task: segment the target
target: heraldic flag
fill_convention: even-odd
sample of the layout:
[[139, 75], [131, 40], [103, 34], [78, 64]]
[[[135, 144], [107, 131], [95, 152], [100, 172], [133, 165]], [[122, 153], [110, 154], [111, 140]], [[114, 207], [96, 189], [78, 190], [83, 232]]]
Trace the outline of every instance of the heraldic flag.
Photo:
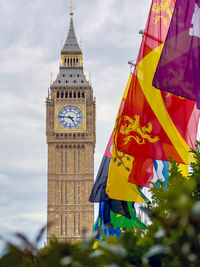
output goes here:
[[169, 30], [158, 65], [153, 81], [153, 85], [161, 90], [175, 94], [182, 97], [194, 100], [197, 102], [197, 107], [200, 108], [200, 0], [177, 0], [176, 2], [173, 16]]
[[[116, 174], [119, 178], [116, 184], [116, 180], [114, 187], [117, 193], [117, 197], [114, 196], [116, 195], [108, 196], [105, 192], [106, 185], [107, 183], [108, 171], [112, 154], [112, 150], [114, 149], [113, 142], [113, 134], [112, 134], [103, 157], [92, 191], [89, 200], [92, 202], [97, 202], [106, 201], [110, 198], [114, 199], [135, 202], [146, 203], [147, 200], [140, 190], [137, 185], [129, 183], [128, 181], [127, 170], [125, 173], [123, 169], [117, 169], [118, 172]], [[120, 108], [118, 113], [120, 113], [123, 108], [132, 77], [132, 74], [130, 74], [124, 94], [121, 103]], [[132, 168], [133, 158], [127, 156], [126, 159], [128, 168]], [[150, 162], [152, 171], [151, 174], [153, 179], [153, 163], [151, 159]], [[118, 192], [120, 188], [120, 196]]]
[[[114, 167], [113, 177], [115, 179], [111, 179], [111, 178], [108, 173], [108, 177], [106, 187], [106, 194], [107, 192], [109, 198], [117, 200], [134, 202], [145, 203], [150, 201], [143, 195], [143, 194], [137, 184], [129, 183], [128, 179], [130, 171], [132, 167], [134, 161], [134, 157], [124, 153], [121, 153], [120, 157], [122, 157], [125, 164], [125, 168], [122, 167], [122, 165], [121, 161], [117, 158], [116, 153], [116, 149], [114, 140], [113, 139], [112, 148], [112, 158], [110, 162], [109, 169], [109, 170]], [[121, 103], [118, 114], [119, 117], [123, 109], [126, 102], [127, 94], [130, 87], [130, 84], [133, 78], [133, 74], [130, 74], [128, 81]], [[148, 173], [148, 178], [150, 174], [151, 178], [153, 178], [153, 163], [151, 159], [145, 159], [145, 164], [147, 160], [148, 162], [148, 167], [150, 171], [150, 173]], [[109, 191], [108, 193], [107, 191], [108, 185], [113, 188]], [[147, 170], [147, 169], [148, 168], [144, 169], [144, 174], [146, 174]], [[115, 133], [115, 128], [114, 130], [114, 135]], [[115, 166], [116, 166], [118, 167], [116, 169]]]
[[[112, 155], [113, 139], [113, 135], [112, 133], [105, 151], [98, 173], [90, 196], [89, 201], [94, 202], [99, 202], [99, 211], [93, 231], [99, 231], [105, 236], [117, 235], [119, 237], [122, 231], [127, 228], [133, 228], [146, 229], [145, 224], [140, 221], [136, 216], [136, 213], [134, 209], [134, 202], [129, 202], [123, 201], [116, 199], [110, 199], [105, 192], [107, 182], [108, 172], [110, 162]], [[127, 181], [123, 182], [123, 187], [127, 193], [128, 192], [131, 196], [131, 200], [146, 203], [145, 200], [148, 201], [139, 188], [135, 184], [131, 184]], [[132, 77], [132, 73], [128, 80], [128, 81], [122, 100], [120, 110], [123, 105]], [[102, 235], [98, 234], [96, 239], [102, 240]]]

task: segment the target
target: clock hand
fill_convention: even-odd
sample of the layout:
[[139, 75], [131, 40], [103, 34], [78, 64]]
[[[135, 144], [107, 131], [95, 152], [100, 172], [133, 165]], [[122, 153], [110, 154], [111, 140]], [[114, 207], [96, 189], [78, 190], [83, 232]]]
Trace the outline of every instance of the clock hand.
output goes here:
[[64, 115], [60, 115], [57, 117], [66, 118], [64, 117], [68, 118], [69, 117]]
[[68, 115], [69, 116], [64, 115], [61, 115], [57, 117], [63, 118], [67, 118], [71, 120], [73, 122], [74, 122], [74, 118], [72, 116]]
[[74, 118], [69, 115], [68, 116], [64, 115], [60, 115], [57, 117], [64, 118], [68, 118], [72, 120], [73, 122], [74, 120]]
[[69, 115], [69, 116], [66, 117], [70, 119], [71, 119], [72, 122], [74, 122], [74, 118]]

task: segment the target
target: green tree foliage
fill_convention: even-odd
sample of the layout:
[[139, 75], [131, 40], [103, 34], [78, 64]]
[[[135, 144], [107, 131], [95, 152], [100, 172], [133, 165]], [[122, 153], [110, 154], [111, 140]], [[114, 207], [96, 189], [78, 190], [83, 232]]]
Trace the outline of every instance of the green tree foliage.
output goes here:
[[152, 266], [159, 267], [180, 267], [185, 266], [187, 267], [200, 266], [200, 165], [200, 143], [197, 143], [195, 150], [191, 150], [195, 158], [195, 162], [191, 163], [191, 170], [188, 177], [184, 177], [180, 171], [177, 163], [170, 159], [171, 167], [169, 173], [168, 184], [167, 186], [161, 181], [153, 185], [151, 190], [152, 194], [152, 202], [145, 210], [150, 217], [151, 223], [145, 231], [138, 229], [125, 231], [118, 240], [114, 237], [104, 239], [104, 242], [99, 243], [98, 247], [94, 249], [95, 233], [81, 242], [75, 244], [65, 243], [59, 243], [56, 239], [52, 239], [49, 245], [39, 250], [38, 244], [45, 229], [41, 230], [34, 242], [30, 242], [23, 234], [17, 234], [17, 236], [22, 242], [22, 246], [17, 246], [8, 242], [2, 257], [0, 259], [0, 267], [59, 267], [63, 266], [78, 267], [96, 267], [100, 266], [115, 267], [129, 267], [133, 266], [146, 267]]

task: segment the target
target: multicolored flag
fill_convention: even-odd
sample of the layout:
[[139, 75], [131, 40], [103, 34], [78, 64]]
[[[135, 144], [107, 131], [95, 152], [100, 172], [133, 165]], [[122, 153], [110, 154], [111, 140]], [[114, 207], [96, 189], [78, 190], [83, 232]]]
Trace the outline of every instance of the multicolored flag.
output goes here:
[[115, 200], [110, 199], [109, 203], [110, 209], [110, 220], [111, 224], [115, 227], [131, 228], [135, 229], [136, 228], [145, 230], [146, 229], [146, 225], [137, 218], [134, 209], [134, 203], [132, 202], [130, 202]]
[[103, 237], [107, 237], [115, 235], [119, 238], [119, 237], [124, 230], [128, 228], [136, 229], [141, 229], [145, 230], [146, 226], [142, 221], [137, 218], [135, 212], [134, 208], [134, 204], [135, 203], [116, 200], [109, 199], [108, 201], [102, 202], [99, 203], [99, 212], [93, 230], [93, 232], [98, 231], [99, 233], [96, 238], [100, 241], [102, 241]]
[[[159, 180], [164, 181], [165, 184], [168, 184], [168, 181], [167, 181], [169, 174], [168, 172], [170, 168], [170, 163], [166, 161], [153, 160], [154, 168], [154, 177], [151, 181], [152, 183], [156, 183]], [[179, 170], [185, 178], [189, 176], [188, 166], [183, 164], [179, 164]]]
[[119, 239], [119, 237], [124, 229], [120, 227], [114, 227], [110, 225], [110, 208], [107, 201], [105, 201], [99, 203], [99, 211], [98, 216], [95, 223], [93, 230], [93, 232], [95, 232], [99, 231], [100, 233], [97, 235], [96, 239], [100, 240], [98, 241], [103, 241], [103, 236], [107, 237], [116, 235]]
[[169, 175], [169, 173], [168, 172], [170, 167], [170, 163], [166, 161], [163, 161], [153, 160], [154, 166], [154, 178], [151, 182], [155, 183], [159, 180], [164, 181], [165, 184], [169, 183], [167, 181], [167, 179]]
[[[145, 203], [149, 201], [142, 193], [138, 186], [138, 185], [130, 183], [128, 181], [130, 173], [135, 157], [124, 153], [119, 152], [116, 148], [115, 144], [115, 140], [113, 138], [112, 151], [112, 159], [109, 166], [109, 170], [107, 182], [106, 187], [106, 193], [109, 197], [111, 199], [126, 201]], [[123, 96], [120, 107], [118, 112], [118, 116], [121, 116], [122, 111], [123, 111], [130, 85], [133, 78], [133, 74], [131, 73], [128, 80]], [[152, 167], [152, 173], [149, 174], [153, 177], [153, 163], [151, 159], [149, 163]], [[149, 176], [148, 170], [146, 174], [145, 172], [146, 168], [145, 167], [143, 172], [144, 176]], [[113, 132], [113, 136], [115, 136], [116, 130], [116, 126]], [[120, 159], [123, 159], [123, 164], [122, 162]], [[110, 174], [112, 169], [112, 176]], [[141, 159], [136, 160], [139, 162]], [[141, 161], [141, 166], [143, 163]]]
[[[111, 153], [115, 153], [115, 146], [113, 152], [113, 134], [112, 134], [103, 157], [93, 188], [89, 200], [92, 202], [99, 202], [106, 201], [110, 198], [118, 200], [130, 201], [135, 202], [145, 203], [148, 201], [139, 189], [137, 185], [128, 182], [129, 174], [127, 171], [131, 169], [134, 158], [129, 156], [125, 157], [125, 154], [123, 157], [127, 159], [127, 164], [126, 171], [122, 170], [116, 169], [116, 177], [118, 177], [118, 180], [113, 179], [109, 179], [109, 186], [111, 183], [111, 189], [109, 193], [109, 197], [105, 192], [105, 189], [107, 185], [108, 170], [110, 165], [110, 162], [112, 155]], [[121, 110], [123, 109], [128, 90], [132, 79], [132, 74], [130, 74], [125, 91], [123, 96], [118, 114], [120, 114]], [[151, 159], [150, 163], [152, 167], [152, 173], [151, 175], [153, 179], [153, 163]], [[145, 176], [145, 168], [143, 173]]]
[[197, 107], [200, 108], [200, 37], [200, 0], [176, 0], [176, 2], [173, 16], [169, 30], [158, 65], [156, 71], [153, 81], [153, 86], [161, 90], [175, 94], [179, 96], [197, 101]]

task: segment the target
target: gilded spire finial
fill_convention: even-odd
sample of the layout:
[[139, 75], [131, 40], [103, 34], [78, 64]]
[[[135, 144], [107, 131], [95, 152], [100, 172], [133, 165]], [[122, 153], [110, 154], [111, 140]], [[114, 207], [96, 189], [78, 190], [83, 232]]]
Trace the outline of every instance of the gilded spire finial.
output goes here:
[[73, 5], [72, 0], [71, 1], [70, 13], [70, 17], [73, 18]]
[[82, 42], [80, 38], [80, 48], [82, 51]]
[[89, 72], [89, 84], [91, 85], [92, 84], [91, 80], [91, 76], [92, 76], [91, 72]]
[[50, 86], [53, 82], [53, 73], [51, 71], [50, 77], [51, 75]]

